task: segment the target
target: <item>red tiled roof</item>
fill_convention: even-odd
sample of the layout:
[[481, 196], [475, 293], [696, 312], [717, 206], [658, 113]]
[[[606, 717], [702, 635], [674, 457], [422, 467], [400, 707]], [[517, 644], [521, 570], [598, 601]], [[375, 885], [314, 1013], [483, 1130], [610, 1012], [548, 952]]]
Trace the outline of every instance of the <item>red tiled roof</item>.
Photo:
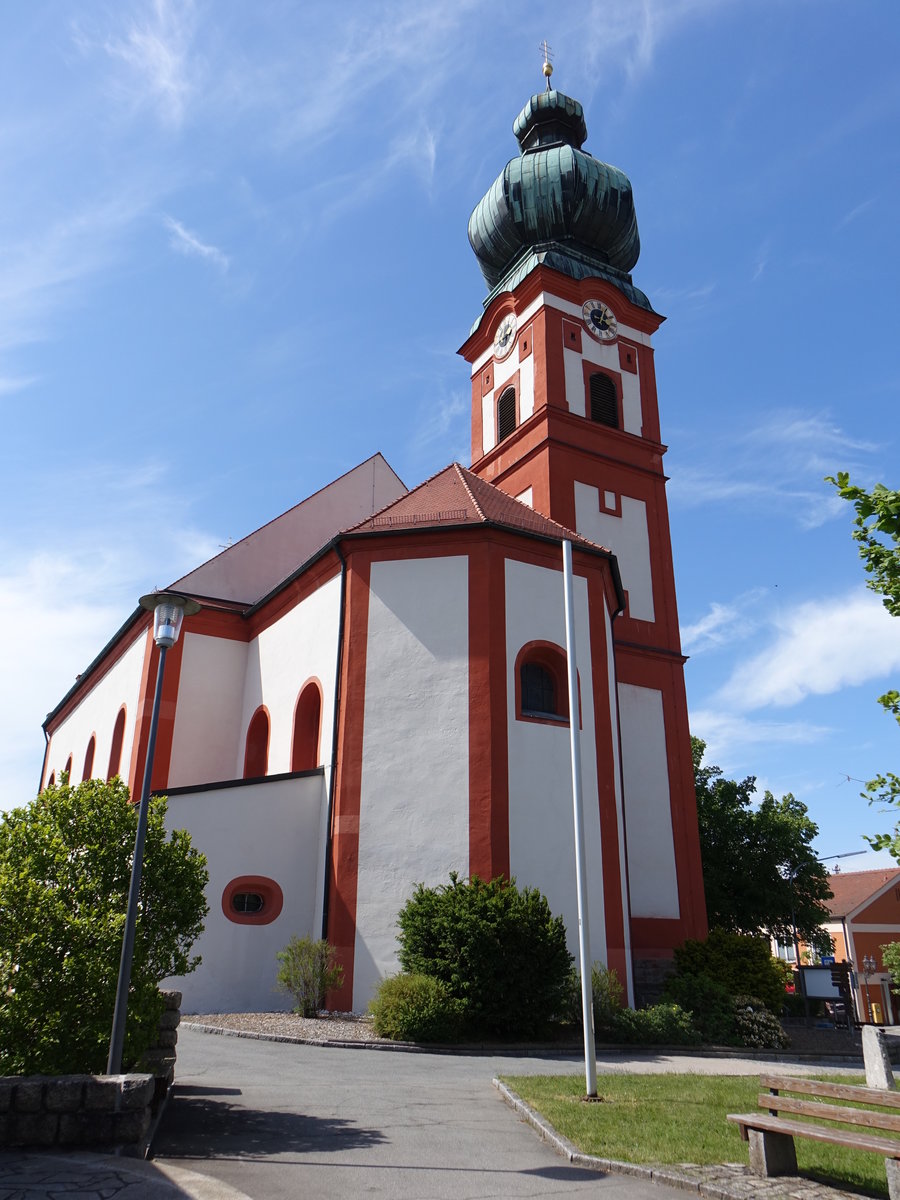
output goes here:
[[510, 496], [457, 463], [453, 463], [398, 500], [346, 532], [367, 533], [477, 524], [491, 524], [560, 541], [569, 540], [575, 545], [588, 550], [609, 553], [594, 543], [537, 512], [528, 505]]
[[832, 917], [844, 917], [853, 912], [894, 878], [900, 879], [900, 869], [894, 868], [854, 872], [837, 872], [829, 875], [829, 883], [834, 896], [826, 902]]

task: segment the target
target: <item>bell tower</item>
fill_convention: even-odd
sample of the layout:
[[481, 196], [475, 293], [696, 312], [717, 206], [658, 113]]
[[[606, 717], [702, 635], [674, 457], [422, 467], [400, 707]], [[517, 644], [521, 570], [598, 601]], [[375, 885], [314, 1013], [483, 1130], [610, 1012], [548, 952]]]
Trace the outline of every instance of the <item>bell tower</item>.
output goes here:
[[472, 213], [467, 234], [489, 289], [482, 312], [460, 352], [472, 366], [472, 471], [511, 495], [616, 554], [627, 601], [613, 625], [631, 927], [637, 995], [652, 993], [652, 967], [687, 937], [704, 937], [706, 924], [689, 733], [678, 620], [652, 344], [651, 339], [663, 320], [630, 277], [641, 251], [631, 185], [624, 173], [582, 150], [587, 131], [581, 104], [550, 87], [531, 97], [512, 126], [521, 154], [509, 162]]

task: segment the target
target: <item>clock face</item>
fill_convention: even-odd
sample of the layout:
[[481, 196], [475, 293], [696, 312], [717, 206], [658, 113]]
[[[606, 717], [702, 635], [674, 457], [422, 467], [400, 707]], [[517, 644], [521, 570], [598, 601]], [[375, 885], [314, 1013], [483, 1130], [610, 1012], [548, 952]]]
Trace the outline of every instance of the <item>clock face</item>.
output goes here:
[[598, 340], [609, 343], [617, 338], [617, 321], [609, 307], [601, 301], [592, 299], [585, 302], [582, 309], [583, 319], [585, 326], [590, 334]]
[[493, 343], [495, 355], [500, 358], [504, 358], [511, 350], [514, 344], [517, 325], [515, 314], [509, 313], [502, 320], [495, 334]]

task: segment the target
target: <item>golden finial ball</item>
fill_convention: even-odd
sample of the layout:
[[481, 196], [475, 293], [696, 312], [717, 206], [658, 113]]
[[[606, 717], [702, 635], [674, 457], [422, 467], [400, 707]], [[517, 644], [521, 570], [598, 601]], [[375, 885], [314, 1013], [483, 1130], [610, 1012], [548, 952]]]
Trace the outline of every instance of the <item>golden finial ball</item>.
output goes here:
[[545, 61], [542, 67], [543, 75], [549, 79], [553, 72], [553, 65], [549, 61]]

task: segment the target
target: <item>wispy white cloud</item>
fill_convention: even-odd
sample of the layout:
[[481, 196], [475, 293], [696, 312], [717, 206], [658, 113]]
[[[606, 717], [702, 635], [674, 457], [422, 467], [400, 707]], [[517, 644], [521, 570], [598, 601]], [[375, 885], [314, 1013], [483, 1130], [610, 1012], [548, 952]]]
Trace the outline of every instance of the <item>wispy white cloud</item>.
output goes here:
[[152, 0], [138, 16], [127, 15], [122, 30], [104, 39], [103, 47], [107, 54], [123, 68], [118, 80], [120, 91], [136, 105], [151, 104], [167, 124], [178, 126], [183, 122], [190, 99], [197, 86], [193, 75], [197, 68], [190, 55], [196, 22], [195, 7], [191, 0]]
[[692, 734], [707, 742], [705, 761], [726, 765], [734, 759], [740, 759], [747, 748], [762, 745], [802, 745], [815, 744], [833, 733], [829, 727], [803, 721], [791, 722], [749, 718], [745, 715], [718, 708], [692, 708], [690, 719]]
[[176, 251], [189, 257], [198, 257], [211, 263], [223, 272], [227, 271], [229, 264], [229, 258], [222, 250], [211, 244], [205, 243], [195, 234], [173, 217], [166, 215], [163, 220], [171, 235], [169, 244]]
[[873, 454], [884, 448], [872, 442], [849, 436], [826, 412], [805, 412], [795, 409], [786, 409], [765, 417], [738, 437], [728, 434], [726, 454], [724, 437], [720, 453], [710, 437], [705, 437], [700, 465], [686, 465], [673, 474], [669, 488], [673, 501], [687, 508], [730, 501], [762, 510], [784, 512], [802, 529], [814, 529], [845, 512], [846, 504], [823, 481], [823, 477], [839, 467], [853, 472]]
[[0, 397], [17, 393], [30, 387], [38, 381], [36, 376], [18, 378], [10, 377], [0, 377]]
[[871, 208], [875, 203], [875, 198], [873, 197], [858, 204], [846, 213], [838, 222], [835, 226], [833, 232], [836, 233], [842, 230], [856, 220]]
[[845, 687], [883, 679], [900, 670], [900, 622], [889, 615], [878, 598], [866, 590], [857, 589], [844, 595], [805, 602], [775, 614], [773, 639], [764, 649], [738, 664], [715, 698], [726, 711], [741, 713], [768, 707], [790, 707], [813, 695], [832, 694]]
[[695, 655], [707, 650], [720, 648], [742, 640], [754, 633], [759, 624], [759, 618], [752, 612], [766, 595], [765, 589], [757, 588], [738, 597], [727, 605], [716, 601], [711, 602], [708, 612], [694, 622], [681, 627], [681, 641], [685, 653]]
[[766, 238], [761, 244], [757, 252], [755, 263], [751, 279], [752, 282], [757, 282], [763, 275], [768, 264], [771, 253], [771, 238]]
[[17, 632], [4, 646], [4, 677], [17, 683], [0, 690], [0, 777], [5, 782], [0, 809], [27, 802], [34, 794], [42, 755], [41, 721], [135, 606], [139, 594], [168, 583], [217, 551], [220, 538], [191, 526], [189, 519], [167, 526], [158, 520], [159, 496], [167, 480], [167, 468], [161, 462], [149, 461], [126, 467], [102, 462], [86, 463], [71, 469], [54, 464], [52, 476], [34, 478], [26, 505], [30, 518], [19, 529], [0, 532], [0, 624]]
[[589, 17], [582, 27], [588, 31], [588, 55], [596, 67], [606, 70], [623, 70], [629, 80], [637, 80], [652, 67], [658, 47], [685, 26], [740, 0], [611, 0], [593, 0]]
[[690, 285], [681, 288], [665, 287], [654, 287], [653, 292], [654, 299], [665, 305], [671, 306], [687, 304], [700, 304], [710, 298], [715, 292], [717, 285], [715, 281], [711, 281], [704, 284]]

